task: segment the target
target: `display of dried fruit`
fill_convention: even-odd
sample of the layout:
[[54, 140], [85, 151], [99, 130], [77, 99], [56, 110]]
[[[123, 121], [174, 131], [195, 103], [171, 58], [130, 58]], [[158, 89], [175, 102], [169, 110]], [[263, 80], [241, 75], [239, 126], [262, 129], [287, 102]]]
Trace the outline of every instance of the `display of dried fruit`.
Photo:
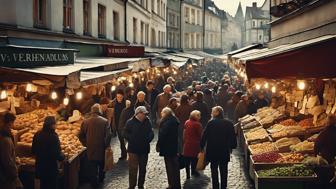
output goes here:
[[261, 177], [283, 176], [289, 176], [287, 177], [294, 176], [298, 177], [303, 176], [301, 177], [308, 176], [312, 176], [314, 175], [314, 171], [311, 169], [303, 165], [299, 164], [297, 165], [281, 167], [278, 167], [271, 169], [257, 171], [258, 175]]
[[261, 153], [272, 152], [276, 152], [278, 151], [274, 144], [275, 143], [269, 142], [263, 142], [265, 143], [254, 144], [249, 146], [250, 150], [252, 155], [263, 154]]
[[290, 146], [290, 149], [294, 152], [302, 152], [313, 151], [314, 149], [314, 142], [310, 142], [306, 140], [307, 141], [304, 141], [295, 145]]
[[277, 160], [276, 163], [300, 163], [304, 160], [304, 156], [302, 154], [298, 153], [284, 153], [286, 154], [281, 154], [282, 157]]
[[273, 163], [277, 161], [278, 159], [282, 157], [279, 153], [275, 152], [266, 152], [268, 153], [264, 153], [255, 155], [252, 156], [253, 161], [257, 163]]
[[314, 127], [313, 120], [313, 118], [308, 118], [303, 120], [302, 120], [297, 124], [300, 126], [304, 128], [310, 127]]
[[305, 130], [301, 127], [297, 126], [294, 126], [290, 127], [286, 128], [288, 129], [284, 129], [278, 132], [276, 132], [271, 135], [273, 139], [274, 138], [279, 138], [288, 137], [297, 136], [303, 134]]
[[268, 138], [268, 134], [266, 130], [263, 128], [259, 128], [259, 129], [247, 132], [245, 135], [246, 136], [246, 140], [249, 142], [263, 139]]
[[286, 138], [282, 138], [276, 141], [275, 144], [278, 149], [282, 149], [287, 148], [287, 149], [292, 145], [294, 145], [299, 143], [302, 141], [299, 138], [295, 137], [290, 138], [284, 137]]
[[288, 119], [281, 121], [279, 124], [286, 126], [294, 126], [298, 124], [295, 120], [291, 119]]

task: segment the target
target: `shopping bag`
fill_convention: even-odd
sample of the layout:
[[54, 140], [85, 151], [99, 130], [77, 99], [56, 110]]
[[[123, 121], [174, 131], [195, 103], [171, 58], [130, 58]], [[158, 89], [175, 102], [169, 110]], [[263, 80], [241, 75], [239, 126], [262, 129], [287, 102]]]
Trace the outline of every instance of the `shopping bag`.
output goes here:
[[108, 171], [112, 170], [112, 169], [114, 165], [114, 163], [113, 152], [111, 148], [107, 148], [105, 151], [105, 160], [104, 167], [104, 171]]
[[186, 167], [186, 163], [185, 158], [183, 155], [181, 155], [177, 158], [179, 158], [179, 167], [180, 169], [184, 169]]
[[204, 152], [200, 152], [198, 155], [198, 159], [197, 163], [196, 170], [200, 171], [205, 169], [206, 165], [205, 153]]

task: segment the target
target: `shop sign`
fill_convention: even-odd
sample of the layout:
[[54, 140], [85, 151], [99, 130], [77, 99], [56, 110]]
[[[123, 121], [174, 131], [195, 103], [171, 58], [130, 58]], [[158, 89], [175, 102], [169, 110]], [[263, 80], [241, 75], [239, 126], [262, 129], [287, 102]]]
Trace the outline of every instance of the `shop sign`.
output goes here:
[[135, 57], [143, 57], [145, 51], [143, 46], [106, 46], [106, 55], [109, 57], [124, 57], [122, 58], [128, 57], [126, 58]]
[[49, 49], [25, 47], [11, 46], [0, 46], [0, 67], [23, 68], [28, 68], [44, 66], [57, 66], [61, 65], [74, 64], [75, 55], [74, 50], [67, 50]]

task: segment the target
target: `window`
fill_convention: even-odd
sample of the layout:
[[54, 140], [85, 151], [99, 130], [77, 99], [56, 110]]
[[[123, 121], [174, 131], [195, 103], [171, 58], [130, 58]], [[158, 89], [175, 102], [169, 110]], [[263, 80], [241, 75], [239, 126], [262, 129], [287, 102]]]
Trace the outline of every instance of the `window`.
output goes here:
[[185, 48], [189, 48], [189, 34], [187, 33], [185, 33], [185, 40], [184, 38], [185, 42], [185, 46], [184, 44]]
[[195, 13], [195, 9], [191, 9], [191, 24], [196, 24], [195, 18], [196, 19]]
[[161, 45], [161, 33], [162, 32], [158, 31], [158, 47], [162, 46]]
[[199, 10], [197, 10], [197, 25], [201, 25], [201, 19], [200, 21], [201, 17], [200, 14], [201, 14]]
[[105, 6], [98, 4], [98, 34], [99, 36], [97, 37], [101, 37], [104, 38], [106, 33], [106, 10]]
[[154, 28], [151, 28], [151, 46], [154, 47], [156, 46], [156, 33]]
[[34, 10], [33, 18], [34, 22], [34, 26], [37, 27], [46, 27], [46, 0], [34, 0], [33, 8]]
[[84, 35], [90, 34], [89, 33], [89, 0], [83, 0], [83, 31]]
[[166, 7], [164, 3], [163, 5], [163, 17], [165, 20], [166, 16]]
[[157, 0], [157, 12], [156, 12], [159, 16], [160, 14], [160, 0]]
[[201, 48], [201, 43], [200, 45], [201, 41], [200, 38], [200, 34], [196, 34], [196, 48]]
[[113, 28], [114, 40], [120, 40], [120, 33], [119, 18], [119, 13], [115, 11], [113, 11]]
[[143, 44], [144, 44], [144, 24], [141, 20], [140, 29], [140, 36], [141, 34], [140, 39], [140, 43]]
[[149, 43], [149, 24], [146, 24], [145, 29], [145, 44], [148, 45]]
[[63, 0], [63, 25], [64, 29], [69, 30], [73, 29], [72, 28], [72, 0]]
[[133, 43], [137, 43], [137, 19], [135, 18], [133, 18]]
[[151, 7], [153, 13], [155, 10], [155, 0], [152, 0], [151, 3]]
[[252, 27], [255, 27], [255, 21], [252, 21]]
[[190, 23], [190, 14], [189, 10], [191, 10], [187, 7], [185, 7], [185, 21], [186, 23]]
[[191, 48], [194, 48], [195, 44], [195, 40], [193, 32], [190, 36], [191, 36]]
[[259, 35], [259, 40], [262, 40], [262, 35]]

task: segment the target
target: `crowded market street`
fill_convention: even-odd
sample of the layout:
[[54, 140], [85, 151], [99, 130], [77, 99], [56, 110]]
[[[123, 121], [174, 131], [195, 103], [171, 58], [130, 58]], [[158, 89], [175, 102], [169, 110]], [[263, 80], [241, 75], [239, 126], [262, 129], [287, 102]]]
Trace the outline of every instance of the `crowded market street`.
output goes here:
[[[149, 159], [147, 169], [146, 183], [145, 184], [147, 189], [162, 189], [167, 187], [166, 171], [163, 165], [164, 163], [163, 158], [158, 156], [158, 153], [154, 151], [157, 138], [157, 132], [154, 140], [151, 144], [151, 152], [149, 155]], [[106, 180], [101, 188], [108, 189], [124, 189], [128, 188], [128, 165], [127, 161], [118, 161], [118, 157], [120, 156], [119, 142], [118, 142], [117, 138], [113, 138], [111, 142], [114, 153], [114, 158], [116, 163], [114, 169], [106, 174]], [[238, 150], [234, 150], [231, 156], [231, 162], [229, 163], [228, 188], [233, 189], [253, 189], [254, 187], [247, 174], [243, 166], [243, 159], [242, 155]], [[211, 189], [211, 174], [209, 166], [208, 166], [201, 175], [200, 177], [195, 177], [189, 180], [186, 180], [186, 175], [184, 170], [181, 170], [181, 181], [183, 189]], [[84, 184], [80, 186], [80, 189], [90, 189], [90, 184]]]

